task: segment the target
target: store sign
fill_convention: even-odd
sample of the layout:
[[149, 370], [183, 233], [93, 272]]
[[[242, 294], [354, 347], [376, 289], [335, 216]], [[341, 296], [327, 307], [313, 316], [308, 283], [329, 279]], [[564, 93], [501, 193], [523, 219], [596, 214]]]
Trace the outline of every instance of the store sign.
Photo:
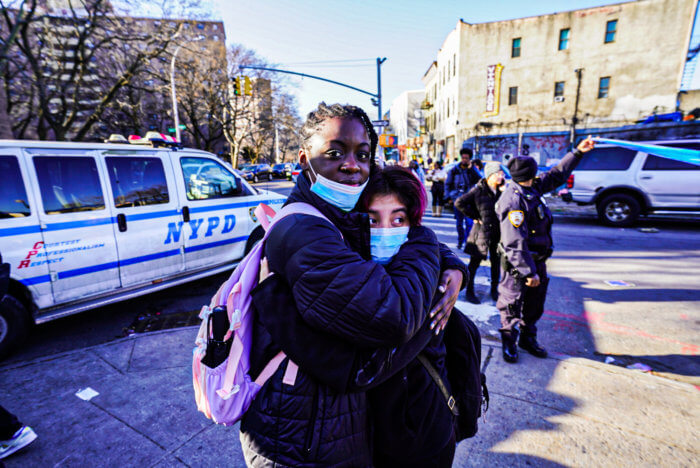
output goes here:
[[499, 114], [500, 93], [500, 88], [501, 74], [503, 67], [500, 63], [496, 65], [489, 65], [487, 68], [486, 104], [486, 111], [484, 116], [495, 116]]

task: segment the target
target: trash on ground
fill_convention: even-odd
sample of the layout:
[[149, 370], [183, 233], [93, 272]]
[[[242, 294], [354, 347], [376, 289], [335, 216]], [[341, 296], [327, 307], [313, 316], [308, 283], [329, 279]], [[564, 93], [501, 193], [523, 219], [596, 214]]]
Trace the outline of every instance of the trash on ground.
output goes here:
[[616, 361], [615, 360], [612, 356], [607, 356], [605, 360], [606, 365], [607, 364], [610, 364]]
[[83, 400], [88, 401], [95, 397], [99, 395], [99, 392], [96, 391], [90, 387], [86, 387], [85, 389], [82, 389], [78, 391], [75, 395]]
[[633, 363], [635, 364], [628, 365], [627, 368], [630, 369], [639, 370], [645, 372], [651, 372], [652, 368], [649, 366], [645, 364], [641, 363]]
[[617, 287], [632, 287], [636, 286], [632, 283], [630, 283], [620, 280], [606, 280], [605, 283], [606, 284], [610, 286]]
[[640, 232], [649, 233], [656, 233], [660, 232], [658, 228], [651, 227], [649, 228], [640, 228], [639, 230]]

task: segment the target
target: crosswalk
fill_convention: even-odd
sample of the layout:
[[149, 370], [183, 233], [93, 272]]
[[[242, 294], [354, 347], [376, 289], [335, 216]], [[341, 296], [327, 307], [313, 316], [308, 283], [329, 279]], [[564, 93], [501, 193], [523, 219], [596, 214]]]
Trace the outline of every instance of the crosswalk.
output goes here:
[[[487, 261], [479, 267], [475, 280], [475, 292], [482, 302], [477, 306], [466, 301], [465, 292], [461, 292], [455, 307], [476, 322], [483, 335], [498, 337], [499, 315], [494, 302], [490, 297], [490, 271]], [[450, 247], [453, 251], [463, 262], [468, 263], [470, 259], [469, 255], [465, 254], [461, 249], [457, 249], [457, 235], [454, 215], [450, 212], [443, 212], [442, 217], [435, 217], [431, 210], [427, 210], [424, 215], [422, 224], [434, 231], [440, 241]]]

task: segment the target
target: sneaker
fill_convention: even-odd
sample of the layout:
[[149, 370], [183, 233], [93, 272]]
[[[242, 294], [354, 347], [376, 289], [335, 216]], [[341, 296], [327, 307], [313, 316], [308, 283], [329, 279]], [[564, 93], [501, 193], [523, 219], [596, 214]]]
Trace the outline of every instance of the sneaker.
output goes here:
[[12, 454], [33, 442], [37, 438], [37, 434], [28, 426], [24, 426], [15, 433], [11, 439], [0, 441], [0, 459], [4, 458]]

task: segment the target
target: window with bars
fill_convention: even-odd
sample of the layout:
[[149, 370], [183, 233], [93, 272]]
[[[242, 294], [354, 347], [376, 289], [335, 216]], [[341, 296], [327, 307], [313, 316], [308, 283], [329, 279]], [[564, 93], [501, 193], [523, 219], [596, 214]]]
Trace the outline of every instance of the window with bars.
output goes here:
[[513, 58], [520, 57], [521, 53], [521, 38], [514, 38], [512, 41], [512, 46], [511, 55]]
[[619, 20], [611, 20], [607, 22], [606, 27], [605, 38], [604, 42], [606, 43], [610, 43], [615, 41], [616, 32], [617, 28], [617, 21]]
[[518, 88], [516, 87], [510, 87], [509, 89], [508, 100], [508, 104], [511, 105], [517, 105], [518, 95]]
[[560, 30], [559, 39], [558, 50], [565, 50], [569, 48], [569, 42], [570, 30], [571, 29], [567, 28], [566, 29], [562, 29]]

